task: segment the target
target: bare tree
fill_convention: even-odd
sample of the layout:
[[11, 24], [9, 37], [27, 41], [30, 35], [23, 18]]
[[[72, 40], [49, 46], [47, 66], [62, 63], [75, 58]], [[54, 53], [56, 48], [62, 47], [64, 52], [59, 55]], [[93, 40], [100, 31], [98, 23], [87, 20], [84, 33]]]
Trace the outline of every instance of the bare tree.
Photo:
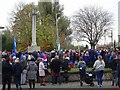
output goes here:
[[101, 9], [103, 8], [89, 7], [85, 7], [84, 9], [80, 9], [73, 17], [72, 25], [73, 29], [73, 33], [74, 31], [78, 33], [76, 34], [79, 35], [82, 40], [88, 42], [91, 46], [92, 49], [94, 49], [96, 45], [101, 38], [102, 37], [104, 36], [106, 32], [108, 32], [112, 29], [111, 26], [113, 22], [112, 19], [112, 15], [108, 12]]

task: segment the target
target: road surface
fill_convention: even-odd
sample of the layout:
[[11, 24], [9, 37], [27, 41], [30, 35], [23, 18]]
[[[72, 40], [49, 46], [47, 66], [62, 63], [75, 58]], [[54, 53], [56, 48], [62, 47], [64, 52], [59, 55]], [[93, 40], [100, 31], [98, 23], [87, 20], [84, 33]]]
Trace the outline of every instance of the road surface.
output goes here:
[[[60, 85], [59, 84], [53, 85], [50, 83], [46, 83], [46, 86], [40, 86], [40, 83], [36, 83], [36, 88], [38, 88], [34, 90], [40, 89], [38, 90], [45, 89], [49, 89], [47, 90], [52, 89], [53, 90], [54, 88], [54, 90], [58, 89], [62, 90], [62, 88], [66, 89], [75, 90], [81, 88], [85, 89], [83, 88], [89, 88], [90, 89], [91, 88], [93, 90], [94, 89], [95, 90], [97, 88], [98, 89], [99, 88], [103, 89], [101, 88], [106, 88], [107, 90], [107, 88], [111, 89], [115, 89], [114, 90], [119, 88], [117, 87], [112, 87], [111, 85], [111, 81], [104, 81], [102, 87], [100, 87], [98, 86], [96, 81], [94, 82], [95, 86], [93, 87], [90, 86], [90, 85], [83, 83], [85, 84], [81, 87], [79, 82], [75, 82], [63, 83]], [[22, 89], [23, 88], [22, 90], [27, 89], [28, 90], [29, 90], [29, 88], [28, 84], [26, 85], [22, 85]], [[13, 85], [12, 83], [12, 87], [11, 85], [12, 89], [16, 88], [14, 83]], [[1, 85], [0, 85], [1, 88], [3, 86]]]

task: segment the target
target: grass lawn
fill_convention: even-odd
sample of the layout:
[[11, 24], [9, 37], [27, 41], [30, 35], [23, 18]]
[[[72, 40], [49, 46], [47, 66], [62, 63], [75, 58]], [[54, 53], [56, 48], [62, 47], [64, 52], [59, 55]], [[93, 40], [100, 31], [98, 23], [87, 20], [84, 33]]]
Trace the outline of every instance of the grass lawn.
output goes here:
[[[72, 69], [68, 72], [78, 72], [79, 70], [79, 68], [70, 68]], [[109, 68], [105, 68], [104, 72], [110, 72], [112, 70]], [[87, 68], [87, 72], [91, 71], [93, 69], [91, 68]], [[47, 70], [50, 72], [50, 69]]]
[[[68, 72], [78, 72], [79, 70], [79, 68], [73, 68]], [[109, 68], [105, 68], [104, 72], [110, 72], [112, 70]], [[88, 72], [92, 70], [94, 68], [87, 68], [87, 70]]]

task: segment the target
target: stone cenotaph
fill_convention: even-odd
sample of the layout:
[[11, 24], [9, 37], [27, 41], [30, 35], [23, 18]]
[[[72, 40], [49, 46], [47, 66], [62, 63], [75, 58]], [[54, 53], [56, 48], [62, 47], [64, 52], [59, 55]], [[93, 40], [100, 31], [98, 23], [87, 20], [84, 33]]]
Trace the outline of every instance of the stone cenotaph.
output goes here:
[[39, 51], [40, 51], [40, 46], [37, 46], [36, 39], [36, 17], [38, 14], [35, 10], [34, 8], [31, 14], [30, 14], [32, 17], [32, 42], [31, 46], [28, 47], [28, 52]]

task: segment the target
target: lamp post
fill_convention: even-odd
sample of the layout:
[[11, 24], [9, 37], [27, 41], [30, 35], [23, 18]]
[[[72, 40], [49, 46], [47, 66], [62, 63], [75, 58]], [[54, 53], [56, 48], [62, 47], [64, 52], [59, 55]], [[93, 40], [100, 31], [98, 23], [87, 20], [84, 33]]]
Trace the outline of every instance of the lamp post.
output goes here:
[[113, 43], [113, 31], [111, 29], [111, 47], [114, 48]]
[[61, 17], [57, 18], [57, 15], [60, 13], [56, 13], [56, 28], [57, 40], [56, 40], [58, 47], [58, 54], [60, 54], [60, 41], [58, 31], [58, 21], [60, 18]]
[[104, 47], [106, 47], [106, 30], [104, 30]]
[[60, 18], [61, 17], [57, 18], [58, 14], [59, 14], [61, 13], [56, 13], [56, 29], [57, 39], [57, 41], [59, 37], [58, 28], [58, 22]]
[[[0, 29], [4, 29], [4, 27], [0, 26]], [[0, 30], [0, 34], [3, 34], [1, 32]]]
[[58, 20], [61, 18], [57, 16], [61, 13], [58, 12], [57, 14], [57, 8], [59, 7], [59, 3], [57, 6], [56, 4], [56, 10], [55, 8], [56, 15], [55, 13], [56, 21], [56, 28], [57, 40], [59, 39], [58, 28]]
[[0, 29], [4, 29], [5, 28], [0, 26]]
[[[0, 30], [0, 45], [1, 43], [0, 48], [0, 59], [2, 57], [2, 34]], [[1, 66], [0, 71], [0, 78], [2, 78], [2, 61], [0, 60], [0, 68]], [[0, 29], [4, 29], [5, 28], [0, 26]], [[1, 80], [0, 79], [0, 81], [1, 81]]]
[[[0, 51], [2, 51], [2, 32], [0, 30], [0, 45], [1, 43], [0, 47]], [[4, 27], [0, 26], [0, 29], [4, 29]]]

